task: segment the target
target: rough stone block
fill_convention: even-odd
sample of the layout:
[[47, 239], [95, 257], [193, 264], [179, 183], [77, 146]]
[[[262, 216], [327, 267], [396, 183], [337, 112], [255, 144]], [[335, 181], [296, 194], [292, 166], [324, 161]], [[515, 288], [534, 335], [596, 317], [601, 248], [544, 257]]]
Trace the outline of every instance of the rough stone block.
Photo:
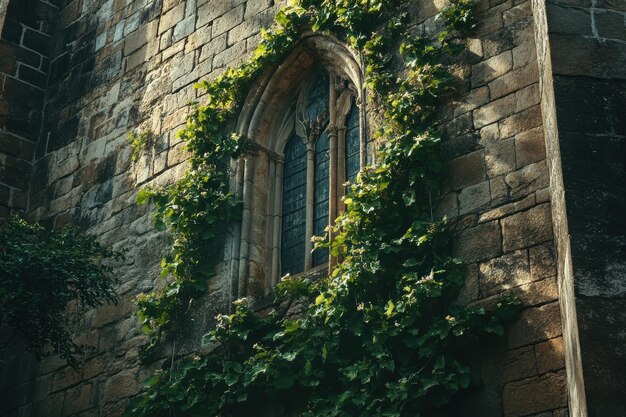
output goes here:
[[238, 25], [243, 21], [244, 9], [244, 5], [240, 5], [231, 9], [220, 17], [215, 19], [213, 23], [213, 32], [214, 36], [219, 35], [228, 31]]
[[480, 264], [480, 288], [481, 296], [487, 296], [499, 293], [506, 289], [529, 283], [532, 279], [530, 273], [528, 257], [527, 251], [521, 250], [504, 255], [487, 261]]
[[206, 60], [211, 59], [217, 54], [221, 53], [222, 51], [226, 50], [227, 46], [227, 34], [222, 34], [222, 35], [215, 37], [208, 43], [202, 47], [200, 55], [199, 62], [202, 62]]
[[223, 0], [225, 1], [211, 1], [207, 2], [199, 7], [197, 12], [198, 18], [196, 25], [197, 28], [204, 26], [209, 23], [213, 21], [213, 20], [229, 11], [232, 6], [232, 1]]
[[43, 417], [62, 417], [63, 407], [64, 395], [63, 391], [55, 394], [49, 395], [40, 401], [35, 401], [32, 405], [31, 411], [32, 413], [31, 415]]
[[503, 401], [505, 417], [519, 417], [533, 414], [566, 406], [567, 402], [566, 377], [565, 371], [546, 375], [540, 377], [532, 378], [517, 382], [511, 382], [505, 386]]
[[597, 3], [597, 7], [611, 10], [618, 11], [626, 12], [626, 4], [621, 0], [598, 0]]
[[25, 139], [18, 137], [6, 132], [0, 132], [0, 152], [21, 159], [29, 161], [33, 158], [35, 147], [34, 143]]
[[[513, 70], [489, 83], [490, 96], [492, 100], [505, 96], [521, 89], [527, 86], [538, 82], [539, 78], [537, 66], [534, 62], [521, 68]], [[516, 111], [522, 110], [521, 108]]]
[[577, 7], [568, 7], [559, 5], [552, 2], [546, 2], [546, 8], [549, 30], [551, 33], [574, 34], [588, 36], [592, 36], [592, 23], [589, 9]]
[[562, 34], [551, 34], [550, 39], [553, 70], [554, 74], [623, 79], [626, 78], [626, 49], [623, 41], [611, 39], [598, 39], [590, 37]]
[[500, 133], [502, 138], [506, 138], [542, 125], [542, 118], [540, 106], [537, 105], [522, 111], [504, 119], [499, 122]]
[[146, 44], [151, 40], [157, 36], [158, 21], [155, 20], [147, 24], [140, 27], [136, 30], [126, 37], [124, 47], [124, 55], [128, 56], [131, 53], [135, 51], [141, 47]]
[[479, 296], [479, 273], [477, 265], [474, 264], [466, 266], [463, 273], [464, 281], [464, 285], [458, 298], [457, 302], [462, 305], [466, 305], [477, 300]]
[[532, 16], [531, 3], [530, 1], [526, 1], [523, 3], [515, 6], [510, 9], [503, 12], [503, 17], [504, 25], [507, 26], [517, 22], [521, 20]]
[[540, 162], [530, 165], [506, 175], [505, 178], [506, 183], [509, 188], [510, 197], [516, 198], [523, 197], [538, 190], [549, 186], [549, 179], [546, 162], [541, 160]]
[[53, 377], [51, 391], [54, 392], [62, 390], [77, 384], [82, 380], [82, 373], [80, 370], [76, 371], [71, 368], [67, 366], [62, 369], [55, 372]]
[[236, 60], [240, 60], [244, 59], [246, 55], [246, 51], [245, 42], [240, 42], [235, 44], [229, 48], [214, 56], [212, 63], [212, 67], [216, 69], [224, 67], [232, 63]]
[[105, 387], [105, 395], [107, 399], [115, 401], [115, 400], [134, 395], [138, 393], [141, 389], [141, 385], [138, 379], [136, 370], [125, 370], [109, 378]]
[[18, 78], [23, 81], [36, 87], [43, 89], [46, 87], [47, 77], [45, 73], [40, 71], [24, 65], [20, 65], [18, 72]]
[[607, 39], [626, 40], [626, 20], [625, 13], [611, 10], [596, 10], [594, 13], [595, 26], [597, 29], [599, 36]]
[[[492, 221], [529, 208], [536, 203], [535, 195], [531, 194], [524, 199], [500, 206], [483, 214], [479, 218], [479, 222]], [[497, 187], [502, 187], [506, 188], [506, 184], [500, 176], [498, 179], [491, 181], [492, 195], [492, 199], [497, 200], [496, 195], [494, 195], [493, 189]], [[507, 192], [503, 191], [498, 197], [508, 196]], [[496, 180], [500, 180], [504, 184], [498, 184]]]
[[551, 339], [545, 342], [535, 345], [535, 352], [537, 364], [537, 367], [540, 373], [544, 373], [559, 370], [565, 368], [563, 337], [558, 337], [557, 338]]
[[492, 124], [484, 127], [480, 129], [479, 136], [479, 144], [482, 146], [486, 146], [493, 143], [497, 142], [500, 138], [499, 127], [497, 122]]
[[518, 45], [512, 49], [513, 63], [513, 69], [519, 69], [531, 64], [536, 66], [537, 54], [536, 45], [533, 36], [533, 38], [526, 42], [522, 43]]
[[3, 94], [3, 98], [8, 101], [14, 106], [20, 104], [24, 105], [24, 106], [29, 109], [24, 111], [29, 111], [32, 109], [40, 109], [43, 103], [43, 90], [42, 90], [27, 83], [11, 77], [5, 79]]
[[63, 415], [72, 415], [88, 409], [92, 407], [92, 384], [83, 384], [71, 389], [66, 392], [65, 400], [63, 406]]
[[448, 138], [453, 137], [457, 137], [471, 131], [472, 129], [472, 122], [471, 113], [465, 113], [453, 118], [445, 123], [443, 127], [443, 131]]
[[449, 166], [447, 170], [448, 174], [445, 183], [446, 188], [456, 190], [471, 185], [477, 184], [485, 179], [484, 156], [482, 151], [476, 151], [453, 160], [449, 162]]
[[469, 94], [464, 97], [463, 101], [459, 102], [456, 106], [454, 113], [455, 116], [465, 113], [485, 104], [490, 100], [489, 92], [489, 88], [486, 86], [471, 90]]
[[486, 146], [485, 151], [485, 163], [488, 177], [491, 178], [514, 171], [516, 163], [514, 140], [512, 137]]
[[561, 324], [559, 302], [552, 303], [527, 309], [523, 311], [519, 318], [511, 326], [508, 332], [508, 343], [510, 348], [515, 348], [532, 344], [557, 337], [561, 335]]
[[159, 24], [158, 33], [159, 35], [163, 33], [169, 29], [173, 27], [178, 23], [183, 20], [185, 11], [185, 5], [186, 4], [182, 3], [177, 6], [173, 8], [160, 17]]
[[553, 239], [551, 213], [549, 204], [543, 204], [524, 212], [518, 213], [502, 219], [503, 248], [505, 252], [531, 246]]
[[510, 295], [519, 299], [524, 307], [532, 307], [544, 304], [558, 300], [559, 296], [556, 278], [549, 278], [542, 280], [533, 282], [516, 287], [510, 290]]
[[546, 157], [545, 143], [543, 129], [539, 127], [520, 133], [515, 136], [515, 143], [516, 165], [518, 169], [530, 164], [544, 160]]
[[534, 83], [520, 90], [515, 93], [516, 103], [515, 111], [520, 112], [526, 109], [539, 104], [540, 100], [539, 83]]
[[107, 324], [130, 316], [134, 310], [134, 305], [129, 299], [119, 300], [118, 305], [105, 305], [97, 309], [93, 320], [92, 325], [97, 328], [101, 327]]
[[109, 417], [120, 417], [124, 416], [125, 411], [128, 406], [129, 401], [126, 399], [120, 399], [118, 401], [104, 405], [102, 409], [102, 415]]
[[482, 127], [511, 116], [514, 112], [515, 108], [515, 95], [511, 94], [500, 99], [494, 101], [473, 111], [474, 125], [477, 129]]
[[453, 254], [467, 262], [478, 261], [492, 258], [501, 254], [501, 240], [500, 227], [497, 221], [493, 221], [460, 232], [454, 241]]
[[185, 47], [185, 54], [189, 54], [192, 50], [200, 49], [203, 45], [207, 44], [211, 41], [212, 37], [212, 25], [206, 25], [199, 28], [191, 34], [186, 38]]
[[172, 39], [174, 43], [175, 42], [184, 39], [194, 32], [196, 15], [191, 15], [180, 22], [174, 27]]
[[244, 18], [247, 19], [257, 14], [262, 11], [267, 9], [273, 5], [273, 0], [255, 0], [247, 2]]
[[503, 75], [512, 69], [513, 64], [511, 51], [506, 51], [502, 53], [472, 66], [472, 79], [471, 81], [472, 87], [477, 87], [485, 84]]
[[531, 273], [533, 279], [542, 279], [548, 277], [556, 276], [557, 271], [556, 266], [556, 258], [555, 249], [552, 243], [551, 243], [530, 248], [529, 253]]
[[507, 382], [535, 376], [537, 373], [537, 369], [535, 357], [535, 352], [532, 346], [524, 347], [507, 352], [504, 361], [504, 366], [502, 378], [502, 382]]
[[228, 31], [228, 40], [227, 45], [230, 46], [238, 42], [256, 34], [259, 33], [262, 26], [255, 18], [254, 20], [245, 20], [240, 24]]
[[479, 15], [478, 22], [479, 22], [474, 34], [476, 36], [483, 36], [488, 35], [497, 31], [503, 27], [502, 13], [498, 11], [489, 10], [487, 13]]
[[491, 201], [490, 194], [489, 181], [484, 181], [480, 183], [472, 186], [466, 187], [462, 189], [458, 197], [459, 205], [459, 213], [464, 214], [478, 210], [483, 210], [488, 207]]

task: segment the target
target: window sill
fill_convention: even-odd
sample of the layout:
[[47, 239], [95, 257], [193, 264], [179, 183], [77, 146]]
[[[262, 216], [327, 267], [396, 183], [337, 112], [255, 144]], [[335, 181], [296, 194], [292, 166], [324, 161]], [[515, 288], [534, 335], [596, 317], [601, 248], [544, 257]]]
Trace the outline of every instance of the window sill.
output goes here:
[[[290, 279], [296, 279], [307, 278], [314, 282], [324, 277], [328, 276], [328, 263], [324, 263], [307, 271], [299, 273], [290, 277]], [[265, 313], [268, 309], [276, 304], [275, 294], [273, 288], [272, 291], [267, 295], [252, 302], [250, 308], [257, 313]]]

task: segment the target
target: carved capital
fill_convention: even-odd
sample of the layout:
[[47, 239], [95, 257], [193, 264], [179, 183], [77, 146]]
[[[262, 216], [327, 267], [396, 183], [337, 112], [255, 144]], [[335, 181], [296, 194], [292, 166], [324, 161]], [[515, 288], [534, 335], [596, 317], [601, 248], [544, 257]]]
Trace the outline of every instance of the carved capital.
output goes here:
[[337, 137], [339, 129], [340, 129], [339, 126], [332, 124], [334, 125], [329, 125], [327, 129], [330, 138], [331, 137]]

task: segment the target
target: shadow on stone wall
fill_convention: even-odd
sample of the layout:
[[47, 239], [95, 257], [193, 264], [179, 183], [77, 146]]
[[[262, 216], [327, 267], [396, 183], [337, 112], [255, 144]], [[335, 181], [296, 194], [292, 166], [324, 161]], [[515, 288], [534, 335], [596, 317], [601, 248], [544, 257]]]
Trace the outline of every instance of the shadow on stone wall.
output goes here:
[[[186, 155], [175, 133], [184, 121], [188, 101], [202, 98], [189, 86], [198, 79], [214, 76], [247, 55], [258, 42], [258, 27], [273, 16], [272, 1], [251, 0], [233, 6], [227, 2], [151, 2], [95, 1], [90, 9], [79, 8], [77, 0], [63, 3], [52, 52], [43, 126], [34, 165], [30, 208], [33, 216], [57, 227], [72, 221], [92, 231], [113, 247], [127, 253], [127, 261], [116, 269], [122, 279], [120, 304], [88, 313], [77, 329], [78, 338], [98, 348], [87, 357], [84, 369], [74, 372], [57, 359], [40, 363], [36, 376], [8, 393], [26, 415], [38, 416], [39, 410], [52, 409], [63, 415], [94, 412], [108, 416], [120, 416], [130, 397], [140, 392], [142, 381], [166, 360], [197, 349], [201, 335], [211, 328], [216, 314], [227, 310], [229, 283], [218, 280], [185, 323], [186, 339], [165, 344], [161, 360], [146, 368], [140, 365], [136, 349], [144, 342], [131, 300], [135, 294], [163, 285], [159, 276], [159, 260], [166, 251], [164, 235], [153, 230], [147, 207], [134, 204], [138, 187], [168, 183], [181, 176]], [[459, 98], [441, 118], [445, 123], [444, 151], [450, 172], [441, 191], [440, 214], [453, 218], [458, 241], [454, 252], [466, 262], [466, 286], [461, 302], [473, 304], [494, 302], [507, 291], [525, 302], [520, 320], [509, 327], [506, 339], [496, 338], [478, 351], [467, 351], [483, 381], [456, 405], [470, 415], [515, 417], [554, 410], [554, 417], [566, 414], [562, 344], [545, 154], [538, 101], [535, 49], [529, 1], [518, 3], [478, 1], [481, 24], [470, 44], [465, 64], [454, 68]], [[438, 11], [434, 1], [411, 2], [411, 13], [417, 20], [416, 33], [431, 33], [438, 23], [430, 18]], [[152, 147], [133, 164], [126, 134], [130, 131], [151, 131], [156, 139]], [[225, 267], [219, 274], [229, 277]]]

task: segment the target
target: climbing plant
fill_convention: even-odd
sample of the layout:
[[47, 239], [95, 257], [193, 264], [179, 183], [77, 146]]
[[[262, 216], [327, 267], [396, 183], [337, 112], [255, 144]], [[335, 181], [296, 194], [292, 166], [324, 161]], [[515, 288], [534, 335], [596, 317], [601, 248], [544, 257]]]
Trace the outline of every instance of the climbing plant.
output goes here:
[[75, 342], [73, 338], [75, 327], [81, 315], [88, 310], [109, 303], [116, 303], [118, 298], [114, 288], [117, 282], [110, 264], [123, 258], [121, 254], [105, 248], [91, 236], [85, 234], [73, 227], [50, 231], [37, 224], [29, 223], [16, 215], [0, 223], [0, 325], [9, 329], [0, 339], [0, 349], [9, 346], [17, 340], [25, 341], [25, 346], [40, 358], [54, 354], [58, 355], [75, 369], [79, 367], [81, 357], [86, 351], [86, 347]]
[[[278, 307], [265, 317], [254, 314], [243, 299], [235, 303], [235, 314], [219, 316], [217, 327], [202, 340], [211, 353], [186, 357], [173, 369], [158, 372], [147, 381], [147, 391], [133, 402], [126, 413], [130, 416], [218, 416], [263, 415], [265, 403], [278, 415], [323, 416], [420, 416], [448, 402], [451, 396], [470, 385], [469, 367], [459, 360], [459, 353], [488, 333], [503, 334], [503, 322], [515, 312], [515, 301], [505, 300], [492, 309], [455, 304], [463, 284], [460, 261], [450, 255], [450, 238], [445, 221], [436, 221], [431, 213], [442, 166], [438, 153], [437, 108], [451, 91], [448, 62], [463, 48], [463, 38], [473, 27], [471, 0], [455, 0], [438, 15], [440, 31], [432, 39], [411, 35], [406, 28], [403, 0], [300, 0], [278, 12], [272, 29], [263, 32], [263, 40], [250, 60], [213, 81], [199, 84], [207, 93], [207, 103], [195, 109], [181, 135], [191, 153], [190, 170], [182, 180], [168, 189], [142, 192], [141, 200], [151, 197], [156, 206], [156, 226], [169, 228], [173, 237], [173, 254], [163, 261], [165, 275], [172, 273], [174, 279], [163, 291], [139, 298], [140, 313], [155, 345], [176, 309], [184, 308], [190, 300], [201, 295], [216, 263], [220, 237], [229, 219], [236, 218], [240, 203], [228, 192], [229, 162], [241, 152], [243, 140], [230, 133], [248, 87], [258, 76], [294, 48], [303, 28], [336, 35], [362, 54], [368, 90], [377, 127], [378, 148], [375, 166], [364, 167], [345, 199], [346, 209], [333, 226], [333, 240], [320, 243], [342, 259], [329, 277], [313, 282], [305, 278], [283, 280], [276, 290]], [[304, 303], [304, 310], [295, 315], [288, 314], [293, 299]]]

